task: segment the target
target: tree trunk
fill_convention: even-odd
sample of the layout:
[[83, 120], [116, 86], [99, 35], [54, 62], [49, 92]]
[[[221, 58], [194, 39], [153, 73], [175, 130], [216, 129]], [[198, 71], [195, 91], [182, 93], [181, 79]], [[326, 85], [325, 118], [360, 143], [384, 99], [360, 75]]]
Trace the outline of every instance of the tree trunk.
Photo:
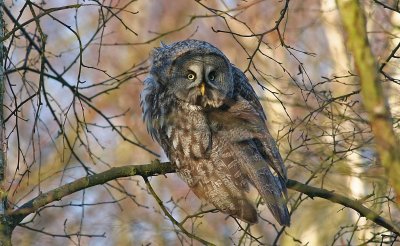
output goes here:
[[7, 219], [8, 218], [3, 215], [1, 215], [0, 218], [1, 222], [0, 223], [0, 246], [10, 246], [12, 245], [11, 242], [12, 229], [11, 228], [8, 224]]
[[397, 195], [397, 201], [400, 201], [400, 141], [394, 132], [392, 118], [386, 97], [383, 91], [382, 83], [379, 79], [379, 71], [377, 63], [369, 45], [366, 27], [366, 21], [364, 13], [359, 1], [351, 0], [336, 0], [344, 27], [347, 32], [347, 41], [354, 58], [354, 62], [360, 79], [361, 92], [363, 100], [364, 107], [368, 115], [373, 135], [375, 139], [376, 149], [383, 167], [385, 168], [387, 176]]
[[[6, 214], [7, 195], [5, 191], [5, 186], [6, 160], [5, 156], [6, 144], [4, 137], [4, 121], [3, 102], [5, 90], [4, 82], [5, 84], [4, 73], [4, 47], [3, 42], [0, 42], [0, 99], [1, 103], [0, 112], [0, 166], [0, 246], [6, 246], [11, 245], [11, 240], [12, 228], [9, 223], [8, 218]], [[4, 26], [3, 11], [4, 1], [0, 0], [0, 38], [2, 39], [4, 36]]]

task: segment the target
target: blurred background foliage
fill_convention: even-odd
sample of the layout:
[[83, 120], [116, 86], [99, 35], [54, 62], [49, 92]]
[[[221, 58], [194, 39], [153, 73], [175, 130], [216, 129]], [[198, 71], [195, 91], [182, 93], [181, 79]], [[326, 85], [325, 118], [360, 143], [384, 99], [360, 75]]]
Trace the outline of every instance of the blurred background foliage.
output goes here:
[[[69, 0], [27, 1], [5, 1], [6, 33], [16, 29], [7, 40], [5, 117], [7, 144], [7, 184], [10, 204], [16, 207], [42, 193], [83, 176], [128, 164], [146, 164], [157, 158], [166, 159], [159, 146], [149, 136], [142, 121], [138, 97], [149, 66], [148, 53], [162, 42], [167, 44], [189, 38], [205, 40], [220, 48], [235, 65], [245, 72], [261, 99], [268, 118], [269, 129], [276, 138], [290, 178], [313, 186], [335, 191], [354, 199], [361, 199], [362, 204], [399, 224], [400, 214], [384, 172], [374, 152], [374, 142], [360, 98], [358, 79], [345, 43], [345, 37], [335, 3], [331, 0], [279, 1], [250, 0], [246, 1], [225, 0], [215, 1], [122, 0], [94, 1]], [[182, 233], [164, 214], [140, 177], [130, 177], [81, 191], [49, 205], [24, 220], [13, 232], [13, 244], [18, 245], [180, 245], [201, 244]], [[260, 222], [250, 227], [201, 203], [176, 174], [150, 178], [150, 184], [177, 221], [186, 220], [184, 226], [189, 232], [218, 245], [346, 245], [395, 244], [400, 242], [395, 235], [367, 220], [349, 208], [321, 199], [313, 199], [289, 190], [292, 225], [288, 228], [280, 228], [264, 204], [259, 203]], [[381, 68], [382, 80], [394, 120], [395, 129], [399, 134], [400, 104], [400, 83], [398, 55], [400, 15], [398, 1], [361, 1], [366, 14], [371, 47]], [[258, 202], [257, 193], [253, 189], [248, 198]]]

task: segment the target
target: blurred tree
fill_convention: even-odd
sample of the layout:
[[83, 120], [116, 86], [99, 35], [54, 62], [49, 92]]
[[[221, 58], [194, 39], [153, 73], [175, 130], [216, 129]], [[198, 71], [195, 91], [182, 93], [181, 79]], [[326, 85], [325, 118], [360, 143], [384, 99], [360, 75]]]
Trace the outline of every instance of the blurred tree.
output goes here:
[[[0, 1], [0, 47], [1, 74], [0, 98], [3, 104], [0, 114], [1, 131], [0, 136], [0, 245], [187, 245], [209, 244], [224, 245], [345, 245], [395, 244], [400, 242], [399, 178], [400, 90], [399, 57], [400, 40], [399, 33], [400, 7], [398, 1], [346, 1], [342, 0], [270, 1], [173, 1], [108, 1], [15, 1]], [[258, 204], [260, 222], [252, 226], [220, 213], [210, 206], [201, 202], [176, 175], [159, 147], [149, 136], [141, 119], [139, 96], [149, 66], [148, 53], [162, 41], [168, 43], [188, 38], [203, 39], [216, 45], [248, 76], [262, 101], [289, 173], [291, 227], [279, 227], [253, 189], [248, 196]]]

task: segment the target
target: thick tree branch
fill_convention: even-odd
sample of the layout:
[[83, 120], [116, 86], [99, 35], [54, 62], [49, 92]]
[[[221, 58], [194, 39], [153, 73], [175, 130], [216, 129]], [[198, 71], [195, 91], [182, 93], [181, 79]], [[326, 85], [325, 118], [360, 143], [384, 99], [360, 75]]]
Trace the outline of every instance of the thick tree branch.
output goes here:
[[66, 184], [48, 192], [44, 193], [29, 201], [16, 210], [9, 214], [13, 219], [15, 226], [24, 219], [27, 215], [52, 202], [60, 200], [64, 197], [81, 190], [94, 186], [106, 183], [115, 179], [125, 177], [133, 176], [137, 175], [146, 177], [175, 172], [174, 166], [155, 161], [150, 164], [144, 165], [131, 165], [119, 167], [115, 167], [103, 172], [81, 178]]
[[362, 205], [359, 201], [351, 199], [342, 195], [338, 194], [333, 191], [329, 191], [325, 189], [318, 188], [307, 185], [294, 180], [288, 180], [287, 187], [291, 189], [305, 194], [311, 198], [318, 197], [328, 200], [332, 202], [340, 204], [344, 206], [352, 209], [358, 212], [362, 217], [366, 217], [367, 219], [372, 221], [381, 226], [395, 233], [400, 236], [400, 228], [396, 225], [382, 217], [377, 213], [366, 207]]
[[[150, 164], [140, 165], [131, 165], [112, 168], [104, 172], [84, 177], [43, 194], [33, 199], [14, 211], [9, 213], [10, 218], [12, 218], [15, 227], [28, 215], [36, 211], [40, 208], [54, 201], [60, 200], [66, 196], [75, 192], [97, 185], [103, 184], [118, 178], [138, 175], [146, 178], [152, 176], [160, 175], [175, 172], [175, 167], [169, 163], [162, 163], [155, 161]], [[393, 232], [400, 236], [400, 230], [396, 225], [382, 217], [375, 212], [362, 205], [359, 201], [350, 199], [344, 196], [335, 193], [335, 192], [309, 186], [293, 180], [288, 180], [287, 187], [305, 194], [312, 198], [317, 197], [326, 199], [352, 209], [360, 213], [360, 215]]]
[[394, 188], [398, 196], [400, 202], [400, 141], [394, 133], [392, 119], [388, 104], [379, 78], [379, 69], [377, 63], [369, 45], [366, 28], [366, 20], [362, 9], [358, 1], [354, 0], [337, 0], [337, 3], [343, 24], [347, 32], [348, 41], [348, 45], [353, 55], [356, 69], [360, 78], [361, 92], [363, 99], [363, 104], [365, 109], [368, 114], [370, 123], [376, 144], [376, 149], [390, 182]]

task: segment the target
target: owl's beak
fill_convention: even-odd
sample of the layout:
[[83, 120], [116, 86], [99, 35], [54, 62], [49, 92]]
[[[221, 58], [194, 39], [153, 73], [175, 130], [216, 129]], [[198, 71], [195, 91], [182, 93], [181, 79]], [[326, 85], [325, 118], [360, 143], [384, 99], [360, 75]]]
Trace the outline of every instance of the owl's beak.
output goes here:
[[206, 83], [202, 82], [199, 87], [200, 88], [200, 92], [203, 97], [205, 93], [205, 84]]

